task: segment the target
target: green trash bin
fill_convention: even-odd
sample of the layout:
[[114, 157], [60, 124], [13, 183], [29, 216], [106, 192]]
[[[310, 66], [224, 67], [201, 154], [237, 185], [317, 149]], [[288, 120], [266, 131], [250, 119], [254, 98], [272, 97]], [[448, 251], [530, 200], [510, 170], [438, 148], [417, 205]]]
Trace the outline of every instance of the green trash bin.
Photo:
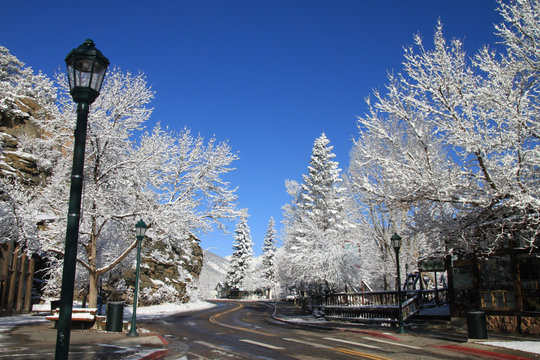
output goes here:
[[468, 339], [488, 339], [487, 329], [487, 325], [485, 312], [481, 311], [474, 310], [467, 313], [467, 323]]
[[60, 308], [61, 302], [61, 300], [51, 300], [50, 305], [51, 303], [51, 312], [54, 312], [55, 309]]
[[117, 332], [122, 332], [123, 328], [123, 314], [124, 302], [107, 302], [106, 327], [106, 331]]

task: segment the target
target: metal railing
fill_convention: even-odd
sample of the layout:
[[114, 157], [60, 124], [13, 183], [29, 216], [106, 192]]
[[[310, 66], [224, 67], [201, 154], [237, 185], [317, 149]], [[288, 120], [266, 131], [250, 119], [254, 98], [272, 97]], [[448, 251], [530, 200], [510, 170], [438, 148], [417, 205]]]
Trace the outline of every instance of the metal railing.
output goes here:
[[[379, 292], [343, 293], [316, 295], [311, 297], [311, 308], [323, 314], [326, 319], [331, 320], [339, 320], [355, 322], [398, 323], [399, 319], [398, 291], [381, 291]], [[440, 305], [446, 303], [447, 297], [447, 288], [439, 288], [441, 289], [419, 290], [413, 290], [402, 292], [402, 302], [403, 316], [404, 320], [415, 314], [423, 307]]]

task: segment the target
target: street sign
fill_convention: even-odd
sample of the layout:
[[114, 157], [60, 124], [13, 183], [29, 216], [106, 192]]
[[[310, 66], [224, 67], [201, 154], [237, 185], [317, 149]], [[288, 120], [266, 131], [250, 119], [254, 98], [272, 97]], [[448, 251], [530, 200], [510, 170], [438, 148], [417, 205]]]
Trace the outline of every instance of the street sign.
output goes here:
[[425, 272], [441, 272], [446, 270], [444, 258], [436, 257], [438, 258], [430, 258], [419, 260], [419, 270]]

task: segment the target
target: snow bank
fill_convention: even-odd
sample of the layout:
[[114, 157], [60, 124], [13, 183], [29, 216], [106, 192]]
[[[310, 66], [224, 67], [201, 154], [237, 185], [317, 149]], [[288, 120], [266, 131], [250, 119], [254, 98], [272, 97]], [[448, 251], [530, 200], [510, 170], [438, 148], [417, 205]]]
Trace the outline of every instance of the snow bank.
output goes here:
[[540, 341], [490, 341], [486, 342], [481, 342], [481, 344], [499, 347], [505, 348], [537, 354], [540, 354]]
[[[28, 314], [23, 315], [9, 316], [4, 317], [0, 317], [0, 333], [6, 332], [10, 330], [16, 326], [29, 325], [43, 323], [48, 323], [44, 316], [39, 316]], [[0, 334], [0, 339], [2, 337]]]
[[[214, 307], [215, 305], [208, 302], [202, 301], [196, 301], [183, 304], [171, 304], [169, 303], [157, 305], [141, 307], [137, 307], [137, 319], [152, 319], [176, 314], [185, 312], [202, 310]], [[132, 306], [125, 306], [125, 310], [131, 317]]]

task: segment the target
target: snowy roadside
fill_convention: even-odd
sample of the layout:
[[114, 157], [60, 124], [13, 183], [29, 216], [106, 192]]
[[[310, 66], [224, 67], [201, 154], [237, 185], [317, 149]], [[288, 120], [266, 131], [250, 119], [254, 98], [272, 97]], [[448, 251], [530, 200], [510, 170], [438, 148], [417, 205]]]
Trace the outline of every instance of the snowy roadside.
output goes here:
[[[208, 309], [213, 307], [217, 305], [204, 301], [197, 301], [183, 304], [165, 304], [141, 307], [137, 307], [136, 313], [137, 317], [137, 320], [146, 320], [158, 318], [176, 314], [207, 309]], [[131, 318], [132, 310], [132, 306], [126, 306], [124, 309], [124, 317], [129, 316], [129, 320]]]
[[0, 317], [0, 338], [3, 337], [1, 333], [6, 332], [13, 328], [13, 327], [27, 325], [42, 323], [48, 323], [44, 316], [37, 316], [29, 314], [22, 315], [18, 315], [12, 316]]
[[538, 341], [487, 341], [477, 342], [480, 344], [504, 348], [521, 351], [537, 354], [540, 354], [540, 340]]
[[[216, 305], [203, 301], [196, 301], [184, 304], [164, 304], [152, 306], [141, 307], [137, 307], [137, 318], [138, 320], [159, 318], [175, 314], [206, 309], [213, 307]], [[48, 322], [43, 315], [29, 314], [24, 314], [22, 315], [0, 317], [0, 338], [2, 338], [2, 333], [6, 332], [17, 326], [30, 325]], [[126, 305], [124, 308], [124, 319], [131, 319], [132, 310], [131, 306]], [[44, 309], [50, 309], [50, 305], [47, 303]]]

